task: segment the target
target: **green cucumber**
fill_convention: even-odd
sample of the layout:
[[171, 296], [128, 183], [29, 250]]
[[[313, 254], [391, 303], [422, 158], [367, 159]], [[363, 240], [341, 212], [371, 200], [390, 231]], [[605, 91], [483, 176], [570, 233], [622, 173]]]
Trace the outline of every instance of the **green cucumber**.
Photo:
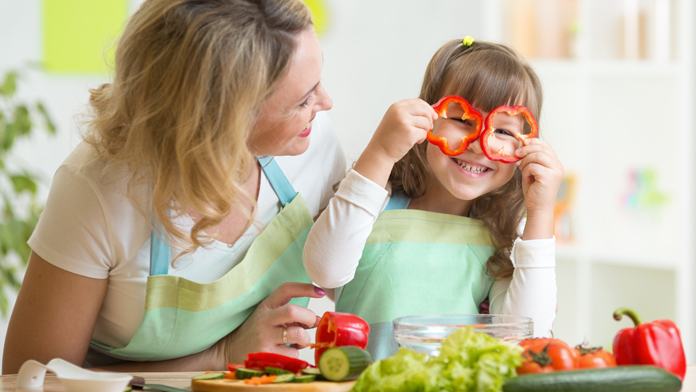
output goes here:
[[214, 373], [208, 373], [199, 375], [192, 377], [192, 380], [206, 380], [223, 379], [224, 377], [224, 373], [212, 372]]
[[307, 383], [315, 381], [317, 378], [317, 376], [313, 375], [304, 375], [300, 376], [296, 376], [292, 381], [292, 382], [297, 383]]
[[235, 374], [235, 378], [238, 379], [249, 379], [253, 377], [260, 377], [264, 375], [265, 373], [261, 371], [253, 369], [250, 369], [241, 367], [236, 369]]
[[276, 379], [272, 382], [275, 383], [284, 383], [293, 381], [295, 379], [295, 375], [292, 373], [284, 373], [286, 374], [282, 374], [276, 375]]
[[319, 360], [319, 367], [322, 376], [328, 380], [337, 382], [357, 379], [358, 377], [372, 362], [370, 354], [366, 351], [354, 346], [343, 346], [328, 349], [323, 353]]
[[292, 372], [284, 369], [272, 367], [265, 367], [265, 369], [264, 369], [266, 374], [278, 375], [287, 374], [295, 374]]
[[631, 365], [622, 365], [617, 367], [563, 371], [539, 374], [528, 374], [508, 379], [503, 386], [503, 392], [604, 392], [675, 392], [680, 390], [682, 385], [681, 380], [670, 372], [655, 366]]

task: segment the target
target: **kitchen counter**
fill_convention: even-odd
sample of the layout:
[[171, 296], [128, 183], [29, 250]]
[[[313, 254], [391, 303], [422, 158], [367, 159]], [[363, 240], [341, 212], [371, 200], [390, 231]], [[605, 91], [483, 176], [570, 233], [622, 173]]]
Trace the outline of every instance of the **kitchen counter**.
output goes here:
[[[202, 372], [162, 372], [160, 373], [130, 373], [136, 376], [143, 377], [148, 384], [161, 384], [178, 388], [190, 391], [191, 377]], [[23, 391], [30, 392], [65, 392], [65, 389], [58, 379], [52, 373], [48, 372], [44, 380], [44, 384], [43, 388], [29, 389], [16, 389], [16, 383], [17, 375], [15, 374], [0, 376], [0, 391], [5, 392]], [[682, 390], [684, 392], [696, 392], [696, 365], [689, 365], [687, 371]]]

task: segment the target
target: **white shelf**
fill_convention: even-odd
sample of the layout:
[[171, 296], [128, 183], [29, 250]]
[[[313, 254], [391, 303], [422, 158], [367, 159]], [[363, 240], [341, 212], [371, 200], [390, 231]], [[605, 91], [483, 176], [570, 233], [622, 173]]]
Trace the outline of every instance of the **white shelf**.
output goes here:
[[[615, 306], [635, 307], [645, 319], [672, 318], [681, 330], [688, 363], [696, 363], [696, 209], [696, 159], [693, 152], [696, 147], [696, 31], [696, 3], [692, 0], [639, 0], [649, 18], [660, 19], [653, 11], [667, 4], [678, 12], [671, 13], [668, 49], [647, 44], [647, 57], [675, 58], [670, 60], [639, 59], [633, 60], [622, 59], [622, 16], [628, 1], [576, 0], [578, 27], [571, 46], [574, 58], [529, 58], [530, 63], [544, 84], [543, 136], [556, 150], [568, 174], [575, 174], [577, 187], [570, 219], [574, 243], [556, 242], [559, 312], [553, 329], [556, 336], [575, 345], [586, 338], [592, 343], [605, 346], [619, 329], [605, 314]], [[485, 30], [482, 39], [505, 43], [512, 25], [510, 7], [516, 1], [526, 5], [536, 1], [546, 12], [559, 4], [550, 0], [487, 0], [483, 12]], [[627, 207], [625, 200], [629, 172], [649, 169], [655, 172], [657, 190], [669, 196], [669, 202], [655, 210]], [[538, 18], [537, 24], [527, 23], [542, 32], [561, 19]], [[539, 44], [536, 49], [553, 44], [552, 40]], [[517, 41], [523, 46], [532, 41]], [[559, 37], [545, 33], [541, 37]], [[528, 37], [525, 32], [514, 37]], [[537, 26], [550, 20], [549, 25]], [[657, 39], [649, 35], [647, 41]]]
[[672, 257], [667, 257], [663, 254], [649, 254], [618, 250], [614, 251], [606, 251], [588, 250], [578, 245], [557, 244], [556, 249], [556, 255], [558, 260], [574, 260], [581, 262], [622, 265], [629, 267], [662, 270], [674, 270], [680, 268], [681, 264]]

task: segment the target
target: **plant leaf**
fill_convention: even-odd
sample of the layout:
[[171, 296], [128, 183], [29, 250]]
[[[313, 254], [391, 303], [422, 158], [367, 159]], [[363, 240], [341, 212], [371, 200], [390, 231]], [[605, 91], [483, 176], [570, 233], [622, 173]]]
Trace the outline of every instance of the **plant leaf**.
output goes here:
[[4, 151], [9, 151], [12, 147], [15, 139], [16, 131], [16, 127], [14, 123], [11, 122], [6, 124], [5, 129], [4, 135], [0, 135], [0, 148]]
[[42, 115], [45, 121], [48, 133], [52, 135], [56, 135], [56, 128], [48, 112], [43, 104], [44, 103], [38, 102], [36, 106], [38, 110]]
[[28, 191], [30, 194], [35, 195], [37, 191], [37, 187], [36, 183], [33, 178], [28, 175], [11, 175], [10, 179], [12, 183], [16, 194], [20, 194], [25, 191]]
[[29, 114], [28, 108], [24, 105], [18, 105], [15, 109], [15, 114], [14, 122], [16, 127], [16, 131], [18, 136], [25, 136], [29, 134], [31, 130], [32, 126], [31, 120]]
[[3, 84], [0, 88], [0, 94], [6, 97], [12, 97], [16, 91], [17, 84], [18, 73], [13, 71], [6, 74], [5, 79]]

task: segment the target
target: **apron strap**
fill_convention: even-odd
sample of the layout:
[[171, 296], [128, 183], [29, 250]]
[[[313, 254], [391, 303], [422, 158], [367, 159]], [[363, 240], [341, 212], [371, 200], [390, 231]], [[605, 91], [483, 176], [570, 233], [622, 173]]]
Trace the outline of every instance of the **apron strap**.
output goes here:
[[403, 193], [399, 192], [392, 195], [384, 211], [390, 210], [407, 209], [410, 203], [411, 199]]
[[[259, 157], [257, 158], [269, 182], [280, 201], [283, 207], [292, 201], [297, 194], [287, 178], [284, 174], [275, 160], [271, 157]], [[151, 230], [150, 263], [150, 275], [167, 275], [170, 262], [170, 249], [167, 243], [160, 238], [154, 230]]]
[[257, 158], [271, 186], [278, 197], [283, 207], [292, 201], [295, 197], [297, 193], [284, 174], [272, 155], [267, 157], [259, 157]]
[[151, 230], [150, 263], [150, 276], [159, 275], [167, 275], [170, 261], [170, 249], [167, 243], [158, 236], [155, 230]]

